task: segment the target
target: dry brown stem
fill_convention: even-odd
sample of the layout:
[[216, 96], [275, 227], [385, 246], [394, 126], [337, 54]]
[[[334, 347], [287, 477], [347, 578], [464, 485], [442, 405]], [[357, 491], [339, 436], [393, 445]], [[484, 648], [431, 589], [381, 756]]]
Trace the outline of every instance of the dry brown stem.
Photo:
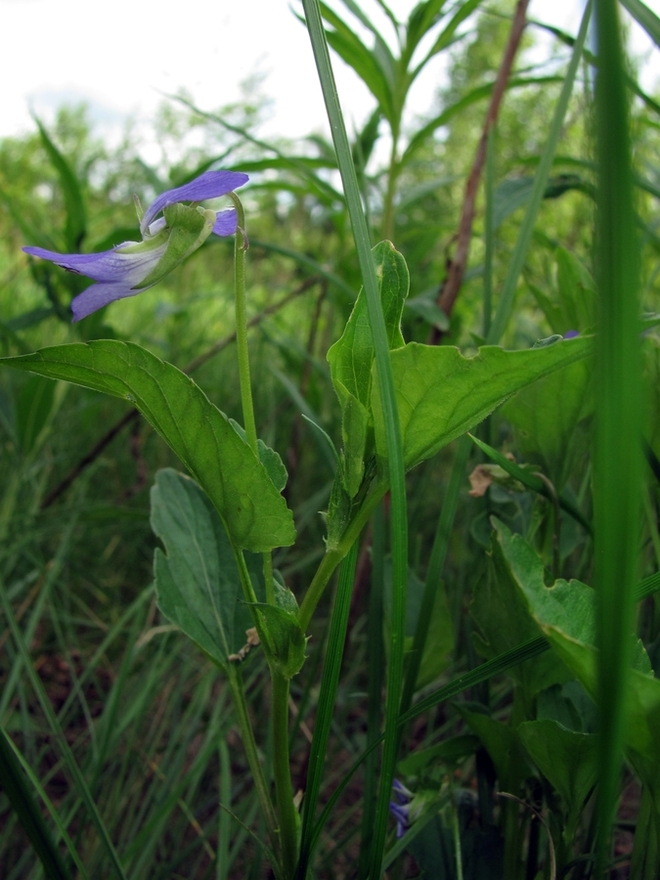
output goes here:
[[[439, 292], [438, 303], [445, 313], [450, 316], [461, 286], [468, 259], [475, 210], [476, 196], [485, 160], [489, 132], [497, 120], [500, 106], [520, 43], [526, 22], [526, 13], [529, 0], [518, 0], [506, 48], [498, 72], [472, 168], [466, 186], [457, 240], [455, 256], [449, 264], [447, 277]], [[441, 332], [435, 329], [432, 341], [436, 343], [440, 341]]]

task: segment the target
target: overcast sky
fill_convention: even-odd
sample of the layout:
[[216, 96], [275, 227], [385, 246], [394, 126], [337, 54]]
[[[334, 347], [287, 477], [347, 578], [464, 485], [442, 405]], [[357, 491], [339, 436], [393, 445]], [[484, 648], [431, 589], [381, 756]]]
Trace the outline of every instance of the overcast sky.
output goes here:
[[[298, 0], [196, 0], [190, 4], [191, 16], [186, 16], [186, 5], [160, 0], [114, 0], [103, 4], [82, 0], [0, 0], [0, 81], [2, 85], [0, 137], [32, 130], [31, 108], [48, 123], [61, 103], [89, 102], [98, 135], [108, 136], [119, 131], [129, 115], [147, 131], [163, 95], [185, 88], [202, 109], [213, 109], [239, 98], [241, 81], [254, 74], [266, 74], [262, 91], [274, 100], [269, 121], [261, 134], [302, 135], [325, 126], [325, 118], [307, 33], [290, 8], [299, 8]], [[531, 0], [529, 16], [576, 32], [582, 5], [581, 0]], [[362, 120], [374, 102], [352, 73], [335, 65], [342, 103], [349, 122]], [[441, 57], [429, 69], [412, 96], [414, 109], [420, 113], [429, 107], [435, 86], [442, 82], [443, 66]], [[637, 25], [631, 34], [634, 51], [650, 55], [650, 41]], [[660, 77], [657, 48], [644, 76], [646, 87], [651, 88]], [[390, 7], [402, 19], [413, 8], [416, 0], [389, 0]], [[362, 8], [378, 19], [376, 0], [360, 0]], [[660, 0], [646, 0], [659, 13]]]

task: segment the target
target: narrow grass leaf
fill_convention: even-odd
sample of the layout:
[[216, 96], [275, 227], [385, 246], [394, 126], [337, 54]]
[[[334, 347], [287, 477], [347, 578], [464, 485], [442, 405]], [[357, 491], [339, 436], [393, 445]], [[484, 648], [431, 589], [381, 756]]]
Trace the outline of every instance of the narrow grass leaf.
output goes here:
[[56, 826], [60, 836], [67, 848], [68, 853], [75, 864], [82, 880], [88, 880], [89, 876], [85, 867], [67, 831], [66, 826], [55, 807], [43, 788], [39, 779], [11, 739], [7, 737], [8, 744], [13, 750], [16, 758], [25, 773], [42, 801], [46, 807]]
[[645, 4], [638, 0], [621, 0], [622, 4], [627, 10], [645, 30], [658, 47], [660, 47], [660, 18]]
[[71, 877], [53, 840], [49, 829], [27, 783], [21, 764], [15, 754], [4, 729], [0, 728], [0, 782], [4, 791], [16, 813], [38, 856], [49, 880], [71, 880]]
[[407, 571], [408, 567], [407, 550], [408, 543], [404, 464], [397, 404], [390, 363], [387, 330], [381, 306], [377, 279], [372, 260], [368, 229], [360, 195], [360, 190], [339, 102], [323, 27], [318, 0], [303, 0], [306, 19], [333, 137], [353, 231], [368, 307], [368, 312], [374, 344], [375, 368], [382, 410], [391, 492], [391, 523], [393, 571], [393, 597], [392, 616], [395, 624], [392, 628], [386, 702], [386, 734], [371, 863], [370, 875], [375, 880], [380, 876], [386, 830], [389, 814], [389, 798], [397, 755], [398, 735], [396, 724], [403, 681], [403, 672]]
[[96, 829], [103, 847], [117, 877], [121, 880], [127, 880], [126, 876], [105, 824], [92, 798], [86, 782], [48, 698], [45, 688], [33, 665], [23, 636], [17, 624], [10, 604], [2, 584], [0, 584], [0, 602], [29, 678], [30, 682], [64, 758], [65, 763], [72, 777], [79, 796], [85, 805], [91, 820]]
[[[475, 436], [469, 435], [471, 439], [491, 460], [497, 464], [511, 476], [532, 490], [552, 501], [554, 500], [546, 482], [535, 474], [521, 467]], [[584, 527], [588, 533], [592, 534], [592, 526], [579, 510], [571, 501], [560, 494], [558, 500], [560, 507]]]
[[596, 252], [596, 274], [599, 298], [599, 318], [596, 351], [596, 425], [594, 466], [595, 582], [599, 597], [598, 660], [599, 748], [599, 783], [596, 875], [601, 876], [609, 859], [610, 834], [617, 801], [626, 724], [624, 702], [628, 686], [631, 652], [630, 636], [633, 626], [633, 592], [639, 556], [639, 531], [641, 508], [641, 370], [638, 286], [638, 243], [636, 234], [628, 118], [628, 105], [617, 3], [613, 0], [595, 0], [598, 65], [596, 85], [596, 154], [598, 166], [598, 202]]
[[310, 754], [301, 830], [300, 856], [296, 872], [296, 880], [305, 880], [313, 853], [312, 849], [314, 824], [324, 765], [342, 661], [357, 558], [357, 541], [342, 562], [332, 615], [315, 721]]
[[[371, 581], [370, 585], [367, 630], [368, 682], [366, 743], [368, 750], [374, 742], [380, 742], [382, 710], [382, 697], [385, 674], [384, 616], [384, 601], [385, 579], [384, 564], [387, 544], [385, 511], [382, 503], [374, 511], [373, 518]], [[370, 751], [365, 761], [364, 774], [363, 807], [360, 854], [358, 866], [358, 879], [363, 880], [368, 875], [371, 840], [373, 833], [378, 790], [378, 767], [379, 755], [377, 751]]]

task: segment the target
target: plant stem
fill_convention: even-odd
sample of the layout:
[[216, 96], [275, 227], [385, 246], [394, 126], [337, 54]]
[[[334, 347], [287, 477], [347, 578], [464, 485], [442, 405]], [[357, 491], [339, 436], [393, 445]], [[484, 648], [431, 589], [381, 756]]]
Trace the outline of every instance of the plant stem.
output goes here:
[[[231, 662], [228, 666], [228, 678], [232, 694], [235, 711], [247, 759], [271, 841], [278, 861], [281, 859], [277, 817], [271, 800], [259, 757], [246, 702], [242, 678], [238, 668]], [[279, 865], [275, 865], [274, 869], [279, 876]]]
[[[240, 389], [244, 426], [248, 444], [258, 458], [257, 435], [251, 384], [247, 335], [248, 323], [247, 319], [245, 274], [246, 266], [246, 252], [249, 245], [246, 233], [244, 209], [240, 200], [235, 193], [228, 194], [235, 206], [237, 214], [237, 228], [235, 238], [234, 282], [235, 292], [236, 338]], [[275, 600], [273, 581], [272, 555], [266, 551], [263, 555], [263, 567], [266, 601], [270, 604], [274, 604]]]
[[388, 486], [380, 483], [365, 500], [357, 513], [346, 529], [340, 541], [336, 547], [327, 551], [319, 566], [300, 606], [299, 615], [299, 622], [304, 632], [307, 628], [322, 594], [334, 571], [353, 545], [377, 505], [386, 493]]
[[246, 251], [248, 247], [248, 242], [245, 230], [245, 218], [242, 204], [234, 192], [229, 194], [235, 206], [237, 213], [237, 228], [235, 238], [235, 252], [234, 275], [237, 353], [239, 370], [239, 378], [244, 425], [248, 444], [257, 456], [257, 437], [250, 378], [249, 356], [247, 340], [247, 324], [245, 282]]
[[290, 771], [288, 717], [289, 681], [274, 669], [271, 669], [272, 691], [273, 768], [277, 814], [279, 822], [278, 833], [284, 878], [290, 878], [294, 876], [297, 859], [298, 818], [293, 799]]

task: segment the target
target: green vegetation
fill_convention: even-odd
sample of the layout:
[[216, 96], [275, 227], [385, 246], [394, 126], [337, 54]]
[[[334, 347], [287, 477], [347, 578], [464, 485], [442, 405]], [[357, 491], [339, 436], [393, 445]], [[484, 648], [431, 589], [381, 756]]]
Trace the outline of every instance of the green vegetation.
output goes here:
[[[258, 132], [264, 102], [255, 86], [243, 104], [203, 113], [186, 97], [168, 102], [157, 122], [162, 162], [148, 167], [130, 134], [114, 152], [96, 140], [84, 108], [62, 108], [55, 124], [0, 143], [0, 872], [3, 878], [197, 878], [519, 880], [656, 879], [660, 874], [660, 339], [658, 333], [660, 96], [645, 94], [623, 50], [614, 0], [587, 7], [578, 35], [552, 31], [557, 53], [541, 67], [532, 51], [541, 23], [523, 25], [524, 4], [423, 0], [399, 23], [384, 2], [302, 0], [334, 136], [264, 143]], [[70, 304], [90, 280], [20, 251], [27, 244], [63, 253], [95, 253], [141, 237], [133, 207], [218, 168], [248, 173], [236, 241], [213, 236], [156, 286], [71, 324]], [[350, 139], [343, 128], [327, 47], [351, 66], [374, 96], [374, 112]], [[448, 80], [423, 119], [409, 120], [407, 98], [417, 75], [441, 52], [447, 57]], [[639, 0], [621, 2], [660, 47], [660, 20]], [[590, 15], [598, 49], [586, 41]]]

